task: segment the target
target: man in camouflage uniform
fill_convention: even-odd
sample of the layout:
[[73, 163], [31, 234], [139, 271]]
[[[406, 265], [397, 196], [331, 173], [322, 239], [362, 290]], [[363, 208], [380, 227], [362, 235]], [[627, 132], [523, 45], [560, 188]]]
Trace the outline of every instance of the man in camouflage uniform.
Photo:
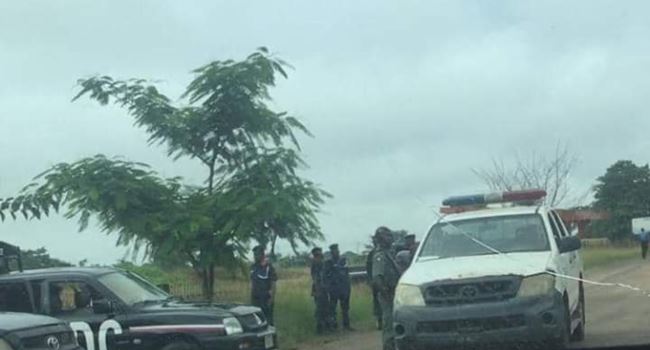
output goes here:
[[381, 306], [383, 323], [382, 340], [384, 350], [392, 350], [395, 348], [394, 341], [395, 336], [393, 328], [393, 302], [395, 294], [395, 290], [401, 273], [401, 270], [395, 260], [394, 253], [391, 247], [393, 239], [390, 230], [383, 226], [377, 229], [375, 233], [375, 239], [377, 240], [378, 248], [374, 254], [372, 268], [372, 279], [373, 285], [379, 290], [379, 301]]
[[414, 234], [410, 234], [406, 236], [405, 237], [405, 249], [409, 251], [410, 255], [410, 259], [412, 263], [412, 261], [414, 257], [419, 244], [415, 239], [416, 238]]
[[373, 315], [375, 316], [377, 329], [382, 330], [383, 329], [382, 314], [381, 307], [379, 303], [378, 294], [379, 292], [377, 288], [373, 286], [372, 279], [372, 265], [374, 260], [374, 256], [375, 252], [379, 249], [375, 238], [373, 235], [372, 240], [372, 250], [368, 253], [366, 263], [366, 275], [367, 279], [372, 291], [373, 311]]
[[328, 311], [330, 307], [328, 293], [323, 281], [323, 266], [324, 268], [322, 248], [317, 247], [312, 249], [311, 278], [312, 276], [312, 295], [314, 299], [315, 307], [315, 315], [317, 327], [316, 332], [320, 334], [329, 329], [329, 315]]

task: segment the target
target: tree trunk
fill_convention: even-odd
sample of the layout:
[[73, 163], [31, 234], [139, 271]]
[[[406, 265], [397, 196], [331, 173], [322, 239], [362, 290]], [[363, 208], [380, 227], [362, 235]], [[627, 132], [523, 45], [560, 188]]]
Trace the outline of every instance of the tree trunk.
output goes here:
[[215, 276], [214, 269], [215, 271], [215, 266], [212, 262], [209, 266], [208, 276], [209, 290], [210, 296], [208, 300], [210, 302], [212, 302], [214, 298], [215, 290]]
[[202, 289], [203, 299], [209, 302], [211, 302], [212, 298], [212, 291], [210, 287], [208, 270], [206, 268], [202, 268], [201, 271]]
[[273, 231], [270, 254], [271, 260], [275, 261], [276, 256], [275, 253], [275, 248], [278, 235], [277, 234], [275, 231]]
[[200, 278], [201, 276], [203, 299], [208, 302], [212, 302], [214, 300], [215, 286], [215, 275], [214, 271], [216, 266], [212, 263], [207, 267], [201, 269]]

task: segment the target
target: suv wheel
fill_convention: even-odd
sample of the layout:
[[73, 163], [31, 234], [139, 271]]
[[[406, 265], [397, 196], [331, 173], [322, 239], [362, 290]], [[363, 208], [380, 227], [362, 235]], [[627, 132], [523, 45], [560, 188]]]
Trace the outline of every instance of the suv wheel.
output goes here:
[[197, 350], [200, 348], [194, 344], [188, 342], [182, 341], [175, 341], [173, 342], [168, 344], [164, 346], [161, 350]]
[[585, 307], [585, 301], [584, 292], [582, 284], [580, 286], [579, 302], [578, 309], [580, 313], [580, 324], [575, 330], [571, 336], [571, 341], [577, 342], [579, 341], [583, 341], [585, 337], [585, 326], [586, 322]]

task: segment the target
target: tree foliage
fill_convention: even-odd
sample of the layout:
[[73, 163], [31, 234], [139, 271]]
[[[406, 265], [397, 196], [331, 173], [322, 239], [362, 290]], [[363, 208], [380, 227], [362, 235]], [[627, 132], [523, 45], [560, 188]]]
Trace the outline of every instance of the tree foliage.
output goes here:
[[599, 177], [595, 186], [595, 200], [593, 204], [594, 208], [605, 210], [610, 213], [610, 219], [599, 225], [597, 229], [604, 230], [611, 239], [619, 239], [631, 236], [631, 219], [638, 217], [650, 216], [650, 169], [648, 165], [639, 166], [628, 160], [619, 160], [606, 170], [605, 174]]
[[24, 269], [35, 269], [57, 267], [69, 267], [74, 265], [59, 259], [52, 258], [48, 252], [46, 248], [42, 247], [34, 250], [21, 250], [21, 256], [22, 264]]
[[267, 243], [278, 238], [287, 240], [294, 249], [299, 243], [308, 244], [323, 237], [315, 214], [329, 194], [297, 173], [306, 165], [299, 156], [300, 147], [294, 129], [310, 135], [309, 131], [296, 119], [283, 112], [275, 112], [269, 108], [269, 88], [275, 85], [276, 74], [286, 77], [286, 63], [273, 57], [266, 49], [262, 48], [241, 61], [215, 61], [193, 71], [194, 77], [177, 104], [143, 79], [117, 80], [105, 75], [79, 80], [80, 90], [73, 100], [87, 96], [103, 105], [112, 103], [124, 108], [135, 120], [135, 125], [147, 130], [150, 144], [165, 145], [169, 156], [175, 159], [186, 157], [199, 160], [206, 170], [206, 180], [202, 186], [191, 186], [183, 183], [181, 178], [163, 178], [146, 164], [98, 155], [72, 163], [61, 163], [41, 174], [15, 197], [0, 200], [0, 219], [21, 214], [26, 218], [38, 218], [65, 207], [66, 218], [78, 217], [80, 230], [87, 228], [91, 217], [96, 216], [104, 232], [118, 234], [118, 244], [144, 248], [148, 256], [159, 257], [169, 255], [188, 262], [202, 278], [205, 297], [212, 298], [214, 288], [214, 272], [216, 265], [237, 268], [251, 240]]

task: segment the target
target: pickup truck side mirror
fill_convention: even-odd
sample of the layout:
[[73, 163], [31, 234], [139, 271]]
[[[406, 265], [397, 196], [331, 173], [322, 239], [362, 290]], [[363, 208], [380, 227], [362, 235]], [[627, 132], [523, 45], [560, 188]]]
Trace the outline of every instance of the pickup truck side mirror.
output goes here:
[[581, 249], [582, 246], [580, 238], [576, 236], [570, 236], [561, 239], [557, 241], [560, 254], [575, 251]]
[[92, 300], [92, 308], [94, 313], [97, 314], [109, 314], [113, 312], [114, 308], [113, 304], [110, 300], [106, 299], [100, 299], [96, 300]]

